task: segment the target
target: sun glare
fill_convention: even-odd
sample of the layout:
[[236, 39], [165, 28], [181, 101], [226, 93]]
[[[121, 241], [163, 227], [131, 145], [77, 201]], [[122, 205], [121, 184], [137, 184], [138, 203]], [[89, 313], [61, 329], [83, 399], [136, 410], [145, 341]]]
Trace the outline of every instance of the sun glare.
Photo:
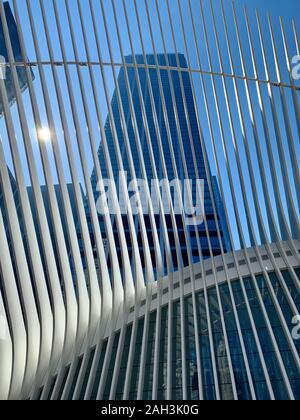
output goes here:
[[46, 127], [43, 127], [38, 130], [38, 136], [39, 140], [46, 142], [50, 141], [51, 139], [51, 133], [50, 129]]

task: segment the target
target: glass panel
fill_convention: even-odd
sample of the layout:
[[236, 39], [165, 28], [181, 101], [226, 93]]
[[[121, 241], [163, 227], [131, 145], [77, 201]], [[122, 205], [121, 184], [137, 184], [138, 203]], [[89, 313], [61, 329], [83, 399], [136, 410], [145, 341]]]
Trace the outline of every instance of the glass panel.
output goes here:
[[204, 292], [196, 294], [197, 307], [197, 314], [199, 326], [199, 340], [201, 348], [201, 358], [202, 372], [204, 392], [204, 400], [212, 400], [216, 399], [215, 383], [214, 379], [212, 357], [212, 351], [210, 343], [209, 336], [208, 324]]
[[166, 396], [167, 384], [167, 365], [168, 343], [168, 307], [166, 306], [162, 308], [161, 321], [161, 337], [160, 341], [159, 362], [158, 387], [158, 397], [157, 395], [158, 400], [166, 400], [167, 394]]
[[131, 383], [130, 388], [129, 399], [132, 400], [136, 399], [137, 395], [140, 366], [141, 352], [143, 338], [144, 324], [144, 318], [143, 318], [138, 321], [137, 331], [136, 342], [134, 352], [134, 359], [132, 369]]
[[237, 390], [238, 398], [240, 400], [251, 400], [251, 396], [244, 358], [234, 315], [233, 310], [232, 304], [231, 297], [228, 285], [222, 285], [220, 288], [221, 297], [223, 305], [224, 314], [227, 332], [228, 339], [232, 362]]
[[118, 382], [116, 392], [116, 400], [122, 400], [124, 387], [125, 383], [127, 368], [128, 358], [130, 347], [131, 338], [132, 330], [132, 324], [127, 327], [127, 328], [124, 346], [122, 354], [122, 358], [120, 370], [118, 378]]
[[119, 342], [120, 336], [120, 332], [118, 332], [115, 336], [112, 350], [110, 358], [109, 366], [107, 375], [106, 379], [106, 383], [104, 392], [103, 397], [104, 401], [109, 399], [110, 390], [112, 382], [116, 359], [118, 357], [117, 353]]
[[65, 372], [62, 384], [58, 394], [57, 399], [58, 401], [61, 400], [64, 390], [65, 386], [68, 376], [70, 370], [70, 366], [68, 366], [65, 371]]
[[249, 278], [244, 281], [247, 292], [248, 299], [250, 304], [258, 335], [260, 340], [261, 346], [263, 352], [274, 394], [276, 399], [283, 400], [288, 398], [286, 390], [284, 386], [281, 373], [276, 356], [276, 354], [267, 328], [265, 322], [252, 282]]
[[258, 350], [251, 324], [245, 301], [245, 297], [242, 290], [240, 282], [237, 281], [232, 283], [233, 291], [235, 298], [236, 305], [243, 336], [249, 364], [252, 377], [254, 384], [256, 396], [258, 400], [269, 400], [270, 398], [263, 370], [262, 363], [260, 359]]
[[[288, 375], [289, 379], [297, 381], [300, 379], [300, 374], [298, 368], [287, 340], [285, 334], [270, 293], [265, 280], [262, 276], [256, 278], [262, 294], [263, 298], [277, 343], [281, 355]], [[272, 284], [276, 291], [276, 297], [286, 319], [287, 324], [292, 331], [293, 326], [292, 322], [293, 314], [287, 302], [285, 295], [284, 295], [276, 275], [271, 273], [270, 276]], [[296, 387], [293, 390], [296, 399], [300, 399], [300, 389]], [[299, 352], [300, 347], [300, 343], [294, 340]]]
[[106, 340], [107, 341], [103, 342], [101, 351], [95, 377], [92, 391], [91, 396], [91, 400], [96, 400], [97, 396], [97, 394], [100, 382], [101, 375], [106, 352], [108, 341]]
[[143, 397], [144, 400], [152, 400], [153, 376], [154, 372], [153, 371], [154, 366], [155, 348], [156, 326], [156, 320], [157, 316], [156, 312], [152, 312], [150, 316], [149, 329], [147, 341], [147, 348], [146, 353], [147, 351], [145, 370], [144, 388]]
[[85, 395], [89, 377], [91, 373], [91, 369], [93, 362], [96, 348], [92, 349], [90, 354], [88, 364], [86, 368], [86, 373], [85, 371], [84, 379], [82, 384], [81, 389], [79, 400], [83, 400]]
[[187, 367], [188, 387], [188, 399], [193, 400], [199, 400], [199, 385], [198, 380], [197, 357], [195, 337], [195, 330], [193, 308], [193, 300], [191, 296], [185, 299], [185, 323], [186, 345], [186, 363]]
[[216, 289], [209, 289], [208, 293], [211, 318], [211, 322], [213, 333], [213, 337], [215, 350], [215, 354], [218, 372], [219, 382], [221, 394], [221, 398], [224, 400], [231, 400], [234, 398], [227, 354], [225, 343], [225, 338], [223, 333], [217, 297], [217, 293]]
[[183, 400], [183, 388], [182, 390], [183, 383], [182, 379], [183, 373], [182, 364], [183, 362], [182, 357], [181, 334], [181, 313], [180, 302], [173, 303], [173, 326], [172, 349], [172, 400]]
[[75, 374], [74, 375], [68, 396], [68, 398], [66, 399], [70, 400], [72, 399], [75, 391], [76, 386], [80, 371], [82, 365], [83, 357], [82, 355], [77, 361]]

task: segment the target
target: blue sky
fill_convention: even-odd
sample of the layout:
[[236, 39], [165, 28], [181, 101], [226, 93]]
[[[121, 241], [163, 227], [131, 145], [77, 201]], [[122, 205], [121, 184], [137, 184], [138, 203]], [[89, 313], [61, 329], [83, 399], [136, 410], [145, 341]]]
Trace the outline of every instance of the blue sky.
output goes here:
[[298, 0], [236, 0], [236, 4], [244, 5], [250, 9], [256, 8], [262, 13], [269, 13], [275, 17], [282, 15], [285, 19], [297, 18], [299, 22], [299, 4]]

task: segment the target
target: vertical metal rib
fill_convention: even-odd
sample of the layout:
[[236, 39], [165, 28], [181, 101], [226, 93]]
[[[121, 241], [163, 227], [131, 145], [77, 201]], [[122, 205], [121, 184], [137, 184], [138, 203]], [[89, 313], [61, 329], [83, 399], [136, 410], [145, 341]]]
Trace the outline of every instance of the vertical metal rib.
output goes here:
[[[279, 88], [280, 92], [280, 97], [283, 111], [284, 121], [290, 154], [290, 158], [292, 163], [293, 170], [292, 172], [296, 189], [296, 193], [298, 202], [298, 211], [300, 207], [300, 192], [298, 186], [300, 185], [300, 181], [299, 168], [296, 156], [296, 150], [293, 137], [288, 107], [284, 88], [280, 86]], [[271, 35], [272, 45], [277, 72], [277, 79], [279, 84], [282, 83], [282, 77], [276, 45], [274, 37], [274, 33], [270, 16], [268, 16], [269, 29]], [[293, 87], [293, 80], [290, 72], [290, 82]], [[297, 120], [299, 126], [299, 114], [297, 114]], [[283, 171], [283, 176], [289, 175]], [[294, 95], [294, 104], [296, 99]], [[296, 105], [294, 110], [297, 111]], [[292, 93], [295, 92], [292, 88]], [[287, 155], [285, 152], [285, 158]], [[296, 206], [296, 202], [294, 205]]]
[[[26, 253], [22, 237], [19, 219], [14, 200], [14, 196], [12, 191], [8, 169], [5, 160], [2, 141], [0, 141], [1, 177], [2, 189], [7, 211], [9, 226], [11, 233], [17, 275], [20, 288], [20, 297], [24, 314], [26, 328], [27, 342], [27, 347], [25, 352], [26, 358], [26, 368], [22, 382], [24, 385], [24, 391], [31, 384], [37, 372], [40, 346], [40, 329], [38, 313], [32, 286], [28, 262], [27, 263]], [[3, 105], [8, 136], [11, 139], [16, 137], [16, 136], [10, 112], [8, 99], [4, 81], [0, 79], [0, 95]]]

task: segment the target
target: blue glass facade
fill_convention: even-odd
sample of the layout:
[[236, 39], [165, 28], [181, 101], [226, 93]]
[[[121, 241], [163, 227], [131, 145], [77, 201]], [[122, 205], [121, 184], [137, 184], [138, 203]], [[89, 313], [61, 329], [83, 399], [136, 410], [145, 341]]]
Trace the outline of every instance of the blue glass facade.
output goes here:
[[[20, 43], [16, 24], [9, 2], [4, 2], [4, 8], [11, 42], [13, 51], [14, 59], [16, 63], [23, 63], [23, 59], [21, 51]], [[1, 75], [5, 80], [5, 85], [9, 103], [12, 104], [15, 100], [16, 96], [15, 89], [13, 84], [12, 73], [8, 65], [7, 67], [1, 67]], [[0, 19], [0, 61], [2, 65], [8, 62], [8, 56], [2, 24]], [[24, 65], [20, 65], [16, 67], [18, 76], [19, 84], [21, 91], [25, 90], [28, 85], [26, 71]], [[0, 101], [0, 117], [3, 113], [3, 106], [1, 98]], [[32, 71], [32, 77], [34, 80], [34, 75]]]
[[[208, 288], [208, 311], [204, 291], [196, 292], [197, 319], [194, 318], [192, 296], [185, 296], [184, 301], [184, 311], [186, 358], [183, 371], [180, 301], [175, 301], [172, 306], [172, 323], [168, 323], [169, 313], [168, 306], [161, 307], [160, 328], [161, 332], [158, 359], [158, 381], [157, 400], [166, 400], [167, 380], [168, 326], [172, 327], [172, 400], [183, 400], [183, 375], [186, 375], [188, 400], [199, 400], [201, 388], [204, 400], [234, 400], [233, 385], [236, 389], [236, 399], [241, 400], [249, 400], [253, 398], [251, 391], [251, 384], [257, 400], [285, 400], [289, 399], [287, 387], [291, 385], [296, 399], [300, 399], [300, 375], [283, 330], [283, 325], [279, 320], [270, 297], [271, 290], [267, 286], [263, 277], [259, 275], [253, 279], [249, 277], [231, 282], [231, 293], [227, 283], [219, 284], [219, 290], [225, 323], [225, 330], [223, 329], [218, 301], [218, 293], [216, 287]], [[144, 368], [143, 400], [152, 400], [154, 358], [155, 354], [154, 346], [157, 315], [155, 310], [149, 317], [148, 341], [146, 360]], [[130, 385], [129, 399], [137, 399], [139, 373], [141, 368], [141, 349], [144, 325], [144, 317], [138, 321]], [[132, 327], [130, 323], [126, 329], [124, 348], [117, 383], [115, 400], [121, 400], [123, 396], [126, 371], [128, 367], [128, 356]], [[273, 290], [292, 330], [290, 310], [276, 274], [272, 271], [269, 275]], [[92, 400], [96, 398], [108, 341], [104, 340], [99, 358], [96, 377], [93, 382]], [[114, 339], [113, 352], [110, 362], [110, 368], [105, 383], [104, 399], [108, 399], [113, 373], [113, 367], [111, 363], [115, 360], [119, 335], [117, 331]], [[195, 321], [198, 325], [201, 358], [201, 383], [199, 385], [196, 354]], [[295, 285], [288, 271], [284, 269], [281, 273], [289, 290], [293, 293]], [[236, 322], [235, 310], [237, 313], [244, 345], [243, 351]], [[281, 357], [283, 361], [288, 383], [284, 379], [280, 364]], [[270, 321], [275, 337], [274, 342], [266, 325]], [[252, 384], [250, 383], [246, 367], [248, 361]], [[299, 306], [299, 295], [294, 295], [296, 305]], [[228, 342], [228, 354], [225, 345], [225, 331]], [[300, 339], [294, 343], [300, 351]], [[255, 331], [251, 323], [250, 317], [255, 321]], [[300, 270], [296, 269], [297, 276], [300, 280]], [[232, 367], [233, 377], [231, 376], [229, 362]], [[258, 351], [258, 344], [263, 352]], [[208, 332], [211, 327], [212, 335]], [[264, 371], [263, 363], [267, 366]], [[267, 313], [265, 317], [264, 307]]]

